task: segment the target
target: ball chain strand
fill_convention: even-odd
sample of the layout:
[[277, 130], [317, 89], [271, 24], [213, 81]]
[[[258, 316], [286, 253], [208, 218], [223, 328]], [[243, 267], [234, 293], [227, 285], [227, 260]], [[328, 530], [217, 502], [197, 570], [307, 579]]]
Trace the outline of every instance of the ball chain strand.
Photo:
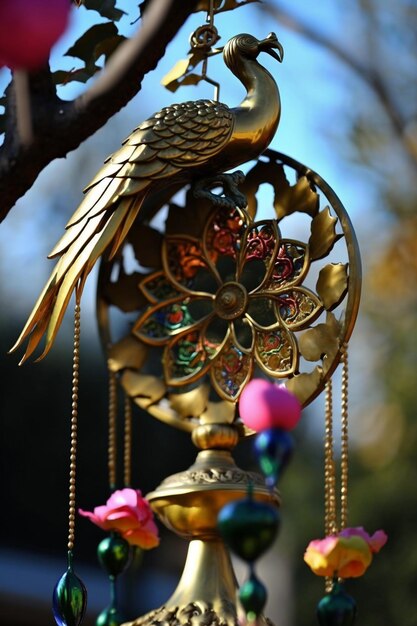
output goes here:
[[342, 369], [341, 392], [341, 471], [340, 484], [341, 488], [340, 499], [340, 526], [342, 531], [347, 526], [348, 510], [348, 483], [349, 467], [348, 444], [348, 386], [349, 382], [348, 359], [348, 346], [345, 344], [342, 351]]
[[116, 374], [108, 366], [108, 391], [109, 395], [108, 400], [108, 477], [110, 490], [113, 491], [116, 487], [117, 478], [116, 474], [117, 456], [117, 432], [116, 428], [117, 418], [117, 383]]
[[[330, 378], [326, 385], [325, 394], [325, 431], [324, 454], [325, 458], [324, 467], [324, 486], [325, 512], [324, 519], [326, 536], [330, 535], [336, 532], [336, 483], [334, 453], [333, 420], [333, 397], [332, 382]], [[325, 581], [325, 592], [330, 594], [333, 584], [332, 578], [326, 576]]]
[[72, 551], [74, 546], [75, 534], [76, 493], [76, 466], [77, 444], [78, 403], [79, 375], [79, 356], [80, 334], [80, 318], [81, 312], [79, 299], [77, 299], [74, 311], [74, 331], [73, 354], [72, 385], [72, 399], [71, 422], [70, 434], [71, 438], [70, 453], [69, 492], [68, 538], [68, 550]]
[[124, 398], [124, 486], [129, 487], [131, 483], [131, 462], [132, 440], [132, 404], [130, 399], [127, 393]]

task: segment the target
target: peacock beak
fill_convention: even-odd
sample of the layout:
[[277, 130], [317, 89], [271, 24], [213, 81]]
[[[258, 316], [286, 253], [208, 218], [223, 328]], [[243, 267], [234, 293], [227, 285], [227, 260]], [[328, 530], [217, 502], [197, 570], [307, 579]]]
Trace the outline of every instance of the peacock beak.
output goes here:
[[266, 52], [274, 58], [280, 62], [282, 62], [284, 55], [284, 50], [275, 33], [271, 32], [264, 40], [260, 41], [259, 46], [259, 50]]

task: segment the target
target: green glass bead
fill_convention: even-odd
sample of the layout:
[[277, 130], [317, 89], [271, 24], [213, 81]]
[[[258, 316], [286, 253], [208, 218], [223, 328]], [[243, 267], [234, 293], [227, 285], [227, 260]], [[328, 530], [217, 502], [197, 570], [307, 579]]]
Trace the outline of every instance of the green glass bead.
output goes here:
[[239, 591], [239, 599], [245, 611], [249, 621], [253, 621], [258, 616], [262, 613], [267, 599], [267, 593], [266, 588], [253, 572], [252, 572], [249, 578], [241, 587]]
[[125, 616], [116, 608], [112, 606], [109, 606], [102, 611], [99, 615], [96, 620], [96, 626], [119, 626], [126, 621]]
[[58, 581], [55, 586], [53, 593], [53, 612], [56, 623], [60, 626], [79, 626], [83, 618], [86, 609], [87, 601], [87, 592], [83, 583], [73, 571], [71, 565], [64, 575]]
[[277, 534], [280, 522], [279, 512], [273, 506], [247, 498], [235, 501], [229, 503], [221, 509], [218, 519], [218, 525], [220, 532], [228, 546], [234, 553], [247, 562], [253, 562], [271, 546]]
[[130, 545], [125, 539], [114, 533], [101, 541], [97, 549], [98, 558], [101, 565], [109, 576], [116, 577], [124, 571], [130, 562], [131, 554]]
[[336, 582], [331, 592], [323, 597], [320, 601], [317, 608], [317, 615], [320, 626], [353, 626], [356, 618], [357, 610], [355, 600], [349, 595], [345, 591], [343, 587], [344, 586]]

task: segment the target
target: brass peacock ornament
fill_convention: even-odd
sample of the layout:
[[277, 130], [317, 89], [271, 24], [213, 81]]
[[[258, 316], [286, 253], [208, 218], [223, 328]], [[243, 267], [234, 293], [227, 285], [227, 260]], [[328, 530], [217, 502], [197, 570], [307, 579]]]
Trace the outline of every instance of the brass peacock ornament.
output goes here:
[[[104, 166], [86, 188], [86, 195], [67, 225], [65, 234], [50, 253], [49, 258], [60, 257], [48, 281], [12, 350], [16, 350], [28, 339], [22, 363], [32, 354], [45, 334], [45, 347], [40, 359], [46, 355], [51, 348], [74, 288], [80, 297], [87, 276], [100, 256], [107, 250], [109, 260], [116, 254], [146, 201], [161, 191], [196, 182], [195, 195], [207, 197], [217, 205], [245, 207], [245, 195], [240, 193], [237, 186], [242, 179], [240, 171], [227, 175], [223, 173], [258, 156], [266, 149], [274, 136], [279, 122], [281, 106], [278, 88], [272, 76], [257, 60], [259, 53], [265, 52], [282, 62], [283, 49], [275, 34], [271, 33], [261, 41], [248, 34], [239, 34], [228, 41], [223, 52], [224, 63], [246, 88], [246, 96], [238, 107], [230, 108], [225, 104], [211, 100], [191, 101], [166, 107], [141, 124], [127, 139], [121, 148], [107, 159]], [[223, 196], [213, 194], [209, 189], [219, 183], [225, 191]]]

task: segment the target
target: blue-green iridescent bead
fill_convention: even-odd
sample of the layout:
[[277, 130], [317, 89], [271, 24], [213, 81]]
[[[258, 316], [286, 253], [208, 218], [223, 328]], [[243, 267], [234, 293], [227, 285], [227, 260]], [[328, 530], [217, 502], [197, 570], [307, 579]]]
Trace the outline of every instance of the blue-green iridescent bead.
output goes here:
[[267, 589], [252, 571], [249, 579], [242, 585], [239, 591], [239, 600], [245, 610], [248, 620], [248, 621], [252, 621], [261, 614], [265, 606], [267, 598]]
[[87, 602], [87, 592], [83, 583], [74, 572], [71, 565], [70, 565], [64, 575], [59, 579], [54, 588], [52, 606], [55, 620], [58, 626], [79, 626], [85, 613]]
[[256, 501], [249, 497], [244, 499], [230, 502], [221, 509], [218, 519], [219, 530], [226, 543], [233, 552], [245, 561], [250, 563], [254, 561], [270, 547], [274, 541], [280, 525], [280, 516], [276, 508], [268, 504]]
[[115, 577], [122, 573], [125, 570], [129, 563], [131, 558], [131, 551], [129, 543], [119, 535], [115, 533], [113, 533], [101, 541], [97, 549], [98, 558], [101, 565], [109, 576]]
[[353, 626], [356, 618], [357, 610], [355, 600], [348, 594], [344, 590], [343, 585], [339, 583], [335, 583], [331, 592], [323, 597], [320, 601], [317, 607], [317, 615], [320, 626]]
[[292, 436], [286, 431], [279, 428], [272, 428], [260, 432], [256, 437], [254, 443], [254, 449], [261, 470], [265, 477], [268, 487], [273, 488], [276, 484], [292, 457], [294, 445]]
[[110, 605], [110, 606], [105, 608], [98, 616], [96, 620], [96, 626], [119, 626], [126, 621], [126, 617], [115, 607]]

